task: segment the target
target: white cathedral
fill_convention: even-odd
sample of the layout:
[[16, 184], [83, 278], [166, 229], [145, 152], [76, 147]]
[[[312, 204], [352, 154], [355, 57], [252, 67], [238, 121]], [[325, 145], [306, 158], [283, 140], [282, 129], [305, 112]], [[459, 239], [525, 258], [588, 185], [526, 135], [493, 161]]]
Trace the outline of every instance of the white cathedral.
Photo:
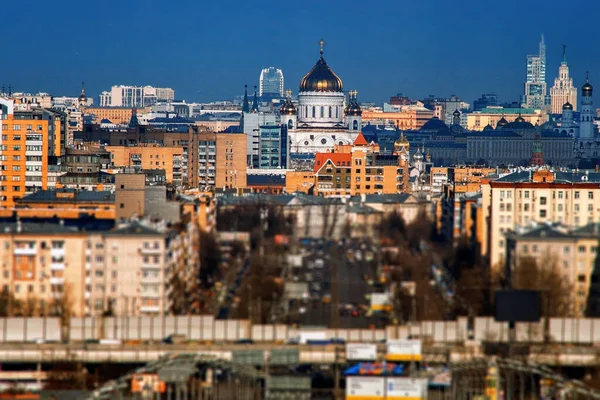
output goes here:
[[332, 150], [335, 145], [351, 145], [362, 129], [362, 112], [357, 100], [356, 92], [351, 92], [347, 102], [342, 81], [336, 73], [328, 66], [323, 57], [324, 42], [320, 40], [320, 58], [311, 70], [304, 76], [300, 82], [298, 97], [298, 108], [293, 104], [289, 96], [280, 109], [281, 123], [287, 126], [291, 154], [313, 154], [317, 152], [324, 152]]

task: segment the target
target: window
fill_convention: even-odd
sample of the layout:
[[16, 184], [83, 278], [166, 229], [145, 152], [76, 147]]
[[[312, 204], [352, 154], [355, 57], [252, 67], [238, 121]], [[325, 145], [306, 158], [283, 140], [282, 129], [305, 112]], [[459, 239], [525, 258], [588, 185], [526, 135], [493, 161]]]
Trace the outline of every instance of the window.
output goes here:
[[502, 203], [500, 205], [500, 211], [505, 211], [505, 205], [506, 204]]
[[592, 199], [594, 198], [593, 193], [594, 192], [590, 191], [588, 193], [588, 199]]
[[506, 210], [508, 211], [512, 211], [512, 204], [508, 203], [506, 205]]
[[585, 252], [585, 246], [578, 246], [578, 250], [579, 254], [584, 254]]
[[574, 210], [575, 212], [579, 212], [579, 204], [575, 204], [574, 206]]
[[564, 246], [563, 250], [565, 254], [569, 254], [570, 252], [570, 247], [568, 246]]
[[540, 197], [540, 203], [541, 205], [545, 205], [547, 204], [547, 200], [546, 197]]
[[[559, 199], [563, 199], [563, 191], [559, 191], [558, 193], [558, 197]], [[578, 192], [576, 192], [576, 196], [578, 196], [578, 194], [577, 194]]]
[[96, 262], [98, 263], [102, 263], [104, 260], [102, 255], [97, 255], [96, 258]]
[[575, 191], [574, 193], [574, 197], [575, 199], [579, 199], [580, 195], [579, 191]]
[[593, 206], [592, 204], [588, 204], [588, 212], [593, 212]]
[[102, 270], [95, 270], [95, 276], [100, 278], [104, 276], [104, 271]]
[[562, 204], [558, 204], [558, 211], [561, 212], [563, 211], [563, 206]]
[[542, 210], [544, 209], [540, 210], [539, 214], [540, 218], [545, 218], [547, 214], [546, 210]]
[[525, 212], [529, 211], [529, 204], [524, 204], [524, 210]]
[[532, 251], [533, 253], [537, 253], [538, 249], [537, 245], [533, 244], [535, 245], [532, 245]]
[[524, 197], [527, 198], [529, 198], [529, 191], [525, 191]]
[[115, 270], [113, 270], [112, 273], [112, 278], [115, 279], [117, 278], [118, 274], [119, 273]]

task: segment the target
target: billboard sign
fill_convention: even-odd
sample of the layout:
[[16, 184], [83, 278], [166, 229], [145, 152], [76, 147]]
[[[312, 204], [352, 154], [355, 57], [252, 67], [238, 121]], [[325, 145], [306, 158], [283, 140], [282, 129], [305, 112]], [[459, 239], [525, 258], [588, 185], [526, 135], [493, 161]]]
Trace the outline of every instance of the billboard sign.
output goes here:
[[386, 380], [386, 400], [422, 400], [427, 399], [427, 379], [421, 379], [405, 377], [388, 377]]
[[384, 400], [385, 396], [385, 379], [378, 377], [347, 377], [346, 382], [346, 400]]
[[373, 361], [377, 359], [377, 345], [368, 343], [346, 343], [346, 360]]
[[387, 350], [386, 359], [389, 361], [422, 361], [422, 345], [420, 340], [387, 340]]

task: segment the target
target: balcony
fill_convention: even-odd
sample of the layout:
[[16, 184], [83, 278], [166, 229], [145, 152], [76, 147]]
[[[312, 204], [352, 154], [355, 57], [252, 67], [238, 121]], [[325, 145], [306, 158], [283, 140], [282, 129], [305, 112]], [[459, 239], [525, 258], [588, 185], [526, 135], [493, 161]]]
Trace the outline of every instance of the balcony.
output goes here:
[[50, 252], [51, 257], [64, 257], [65, 253], [65, 249], [63, 248], [52, 248]]
[[34, 256], [38, 253], [37, 252], [35, 245], [34, 247], [28, 247], [14, 248], [14, 255], [29, 255]]
[[162, 249], [160, 247], [156, 248], [152, 247], [141, 247], [139, 250], [140, 254], [149, 255], [157, 255], [162, 253]]
[[64, 278], [62, 277], [51, 277], [50, 280], [50, 284], [53, 285], [60, 285], [64, 284]]
[[140, 308], [140, 312], [143, 313], [159, 313], [160, 311], [160, 307], [158, 306], [141, 306]]
[[50, 264], [50, 269], [53, 270], [63, 270], [65, 269], [65, 265], [64, 262], [60, 263], [56, 263], [54, 262]]

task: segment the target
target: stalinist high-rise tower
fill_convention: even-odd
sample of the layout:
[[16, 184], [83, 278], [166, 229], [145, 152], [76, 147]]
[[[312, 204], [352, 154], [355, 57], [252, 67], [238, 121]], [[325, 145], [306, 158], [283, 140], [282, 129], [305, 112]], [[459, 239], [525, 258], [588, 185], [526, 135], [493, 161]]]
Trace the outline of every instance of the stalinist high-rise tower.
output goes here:
[[577, 89], [573, 84], [573, 80], [569, 75], [569, 69], [566, 60], [566, 46], [563, 45], [563, 56], [561, 64], [559, 68], [558, 76], [554, 79], [554, 86], [550, 89], [551, 105], [551, 114], [560, 114], [563, 109], [563, 105], [567, 103], [572, 104], [575, 112], [577, 109]]

